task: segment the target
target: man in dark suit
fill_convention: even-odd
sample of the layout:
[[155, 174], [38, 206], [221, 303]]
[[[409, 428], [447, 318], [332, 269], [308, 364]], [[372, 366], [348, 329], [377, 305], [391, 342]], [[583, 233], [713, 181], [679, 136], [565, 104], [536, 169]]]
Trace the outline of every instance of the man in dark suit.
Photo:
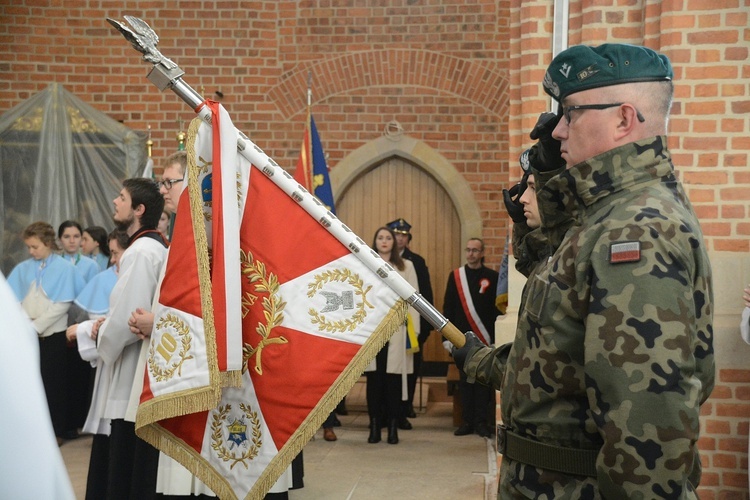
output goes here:
[[[403, 258], [409, 260], [413, 263], [417, 276], [420, 294], [431, 304], [433, 303], [433, 295], [428, 267], [423, 257], [408, 249], [412, 238], [410, 231], [412, 226], [401, 217], [387, 224], [387, 227], [395, 233], [397, 247]], [[422, 349], [433, 328], [431, 323], [420, 317], [420, 333], [418, 338], [419, 352], [414, 354], [414, 372], [408, 376], [408, 398], [403, 417], [399, 422], [399, 428], [408, 430], [412, 427], [406, 417], [415, 418], [416, 416], [413, 407], [413, 400], [417, 378], [419, 374], [422, 361]]]

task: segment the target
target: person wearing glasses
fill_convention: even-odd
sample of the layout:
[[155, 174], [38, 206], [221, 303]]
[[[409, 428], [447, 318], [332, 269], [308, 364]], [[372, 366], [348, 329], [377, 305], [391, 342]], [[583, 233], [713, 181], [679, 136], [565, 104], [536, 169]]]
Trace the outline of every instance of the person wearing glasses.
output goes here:
[[[491, 346], [494, 342], [494, 324], [499, 312], [495, 304], [498, 276], [498, 272], [484, 266], [484, 241], [475, 237], [467, 241], [465, 249], [465, 265], [455, 270], [449, 275], [444, 298], [443, 313], [455, 326], [463, 331], [476, 331], [482, 345]], [[458, 388], [462, 406], [461, 410], [462, 424], [453, 432], [457, 437], [475, 433], [482, 437], [491, 437], [490, 423], [494, 424], [494, 391], [485, 385], [474, 384], [473, 377], [468, 378], [461, 372]]]
[[[543, 81], [544, 90], [561, 105], [560, 115], [542, 114], [530, 137], [539, 141], [530, 162], [536, 183], [543, 233], [561, 244], [530, 278], [514, 342], [493, 349], [483, 346], [473, 333], [467, 333], [465, 346], [453, 351], [454, 360], [471, 377], [501, 390], [503, 428], [498, 431], [498, 451], [503, 454], [497, 498], [696, 498], [701, 475], [701, 461], [697, 444], [700, 436], [700, 408], [713, 390], [715, 373], [712, 325], [713, 297], [710, 267], [699, 222], [674, 169], [666, 135], [673, 94], [673, 70], [669, 58], [643, 46], [606, 44], [597, 47], [573, 46], [553, 58]], [[561, 236], [552, 221], [562, 211], [573, 217], [575, 223]]]

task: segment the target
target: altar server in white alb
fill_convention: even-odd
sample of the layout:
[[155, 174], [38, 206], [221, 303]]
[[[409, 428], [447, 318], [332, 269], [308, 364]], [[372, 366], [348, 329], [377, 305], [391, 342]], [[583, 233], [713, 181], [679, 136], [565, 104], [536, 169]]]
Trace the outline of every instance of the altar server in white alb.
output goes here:
[[108, 487], [110, 493], [130, 491], [130, 498], [144, 498], [155, 491], [157, 451], [135, 436], [134, 423], [125, 419], [126, 411], [132, 388], [142, 340], [131, 333], [128, 321], [132, 312], [139, 308], [150, 308], [155, 293], [160, 270], [167, 253], [167, 243], [156, 229], [165, 202], [155, 181], [144, 178], [134, 178], [124, 180], [122, 189], [114, 202], [114, 221], [118, 228], [125, 231], [130, 236], [127, 249], [121, 257], [118, 280], [110, 296], [110, 310], [107, 319], [95, 325], [94, 332], [97, 336], [97, 349], [102, 361], [111, 365], [113, 370], [103, 417], [111, 419], [110, 452]]

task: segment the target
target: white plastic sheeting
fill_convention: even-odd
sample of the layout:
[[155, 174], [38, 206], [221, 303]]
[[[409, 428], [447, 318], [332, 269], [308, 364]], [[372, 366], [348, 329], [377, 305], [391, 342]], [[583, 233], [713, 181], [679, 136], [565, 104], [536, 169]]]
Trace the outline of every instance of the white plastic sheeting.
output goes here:
[[63, 220], [76, 219], [82, 226], [99, 225], [108, 230], [112, 229], [113, 198], [120, 192], [122, 180], [142, 172], [147, 160], [145, 132], [136, 132], [88, 105], [58, 84], [51, 84], [48, 88], [0, 116], [0, 220], [4, 221], [0, 229], [0, 269], [8, 275], [14, 265], [28, 257], [20, 234], [30, 222], [41, 220], [51, 223], [56, 228]]

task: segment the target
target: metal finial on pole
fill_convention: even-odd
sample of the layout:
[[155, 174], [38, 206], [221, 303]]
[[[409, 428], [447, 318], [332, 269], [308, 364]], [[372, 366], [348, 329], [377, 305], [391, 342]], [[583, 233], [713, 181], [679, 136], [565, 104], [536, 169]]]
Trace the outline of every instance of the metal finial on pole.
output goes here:
[[146, 143], [147, 147], [147, 152], [148, 158], [151, 158], [152, 156], [153, 141], [151, 135], [151, 126], [147, 124], [147, 139]]
[[[301, 207], [342, 244], [351, 250], [353, 254], [366, 266], [380, 277], [382, 281], [417, 310], [419, 314], [456, 346], [461, 348], [465, 343], [465, 338], [462, 332], [446, 319], [433, 305], [428, 302], [402, 277], [394, 271], [373, 251], [361, 251], [367, 247], [362, 240], [303, 188], [271, 158], [267, 155], [242, 132], [238, 131], [239, 137], [237, 146], [239, 153], [271, 180], [278, 187], [289, 196], [295, 199]], [[116, 27], [135, 48], [144, 54], [144, 59], [154, 64], [147, 78], [162, 91], [169, 88], [181, 98], [206, 122], [211, 122], [211, 112], [203, 104], [203, 98], [181, 79], [184, 73], [176, 64], [162, 55], [156, 48], [158, 37], [146, 22], [131, 16], [125, 16], [126, 21], [134, 28], [135, 32], [118, 21], [107, 19], [109, 23]], [[308, 103], [311, 103], [311, 71], [308, 75]]]
[[311, 85], [312, 79], [312, 71], [308, 71], [307, 86], [307, 104], [308, 114], [309, 112], [311, 107], [312, 93]]

